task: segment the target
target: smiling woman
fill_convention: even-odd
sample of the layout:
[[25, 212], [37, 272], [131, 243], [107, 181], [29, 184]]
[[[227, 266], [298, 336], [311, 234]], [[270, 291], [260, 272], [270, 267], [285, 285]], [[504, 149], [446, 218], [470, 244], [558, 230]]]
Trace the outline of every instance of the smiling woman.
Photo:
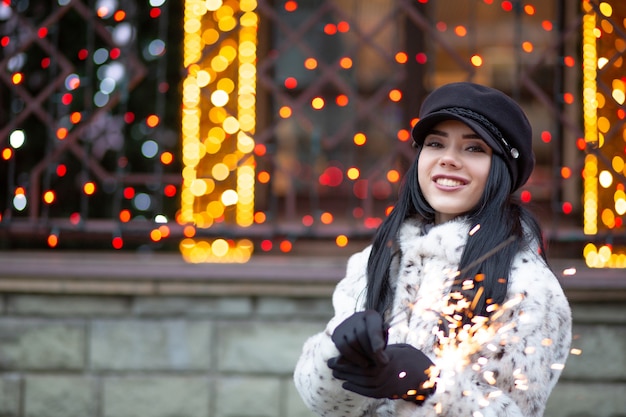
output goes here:
[[546, 263], [539, 223], [514, 200], [514, 192], [526, 182], [534, 166], [531, 127], [520, 106], [499, 90], [466, 82], [444, 85], [430, 94], [421, 106], [420, 119], [411, 133], [419, 152], [406, 174], [397, 204], [376, 232], [372, 245], [349, 259], [346, 277], [338, 285], [333, 296], [335, 313], [325, 330], [307, 340], [295, 371], [295, 383], [306, 405], [322, 416], [521, 416], [540, 417], [564, 366], [571, 342], [571, 312], [559, 282]]

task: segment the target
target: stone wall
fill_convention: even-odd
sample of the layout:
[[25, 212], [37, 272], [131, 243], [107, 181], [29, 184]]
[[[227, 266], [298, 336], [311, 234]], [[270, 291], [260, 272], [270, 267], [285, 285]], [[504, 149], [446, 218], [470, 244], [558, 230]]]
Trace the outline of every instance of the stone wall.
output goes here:
[[[72, 261], [42, 265], [37, 276], [27, 266], [11, 268], [12, 261], [5, 259], [5, 267], [0, 277], [0, 417], [313, 417], [301, 402], [292, 382], [292, 371], [305, 338], [321, 330], [332, 313], [330, 293], [343, 268], [343, 260], [331, 264], [313, 261], [286, 263], [273, 261], [245, 267], [202, 267], [186, 266], [174, 261], [170, 270], [162, 259], [146, 271], [141, 261], [130, 262], [124, 279], [120, 262], [108, 265], [113, 277], [95, 279], [103, 272]], [[574, 348], [581, 349], [583, 354], [571, 356], [561, 379], [550, 400], [546, 417], [626, 417], [626, 311], [623, 300], [624, 285], [619, 282], [607, 290], [607, 284], [589, 289], [578, 279], [564, 284], [572, 302], [575, 321]], [[241, 275], [255, 271], [252, 277], [235, 279], [237, 269]], [[154, 291], [144, 289], [149, 282]]]
[[319, 330], [329, 311], [327, 300], [292, 300], [285, 298], [247, 297], [143, 297], [19, 295], [3, 296], [0, 324], [0, 416], [57, 417], [85, 416], [128, 417], [202, 416], [231, 417], [251, 416], [294, 417], [307, 415], [293, 387], [291, 373], [302, 344], [307, 336]]

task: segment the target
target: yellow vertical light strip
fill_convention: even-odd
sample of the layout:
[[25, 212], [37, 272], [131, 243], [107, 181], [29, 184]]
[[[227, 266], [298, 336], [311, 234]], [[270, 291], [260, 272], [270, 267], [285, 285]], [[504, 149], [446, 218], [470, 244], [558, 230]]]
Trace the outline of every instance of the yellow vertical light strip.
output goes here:
[[242, 0], [240, 6], [243, 13], [240, 19], [239, 50], [238, 117], [241, 129], [237, 138], [237, 149], [244, 156], [237, 168], [237, 193], [238, 197], [236, 223], [242, 226], [248, 226], [253, 223], [255, 174], [253, 153], [255, 144], [250, 135], [255, 132], [256, 124], [256, 58], [258, 17], [254, 12], [256, 1]]
[[[590, 152], [585, 156], [583, 174], [584, 200], [584, 219], [583, 232], [588, 235], [597, 235], [601, 231], [614, 236], [623, 233], [626, 204], [625, 186], [620, 174], [626, 172], [623, 154], [624, 145], [622, 139], [626, 140], [622, 126], [626, 113], [622, 107], [626, 99], [626, 84], [623, 80], [623, 46], [625, 41], [623, 32], [614, 29], [626, 19], [626, 7], [621, 0], [594, 2], [587, 0], [581, 3], [584, 11], [582, 32], [583, 48], [583, 110], [585, 141]], [[582, 252], [587, 266], [597, 268], [626, 268], [626, 248], [620, 245], [619, 240], [608, 243], [588, 243]]]
[[180, 244], [180, 251], [186, 261], [195, 263], [208, 262], [247, 262], [252, 255], [253, 245], [249, 239], [241, 239], [216, 237], [209, 229], [219, 227], [224, 230], [250, 226], [253, 222], [255, 164], [253, 153], [255, 144], [252, 137], [256, 127], [256, 57], [258, 16], [255, 11], [257, 6], [256, 0], [185, 0], [184, 19], [183, 62], [188, 72], [182, 84], [181, 138], [182, 138], [183, 183], [181, 191], [181, 207], [177, 217], [179, 223], [185, 226], [185, 238]]
[[[597, 146], [598, 141], [597, 120], [597, 68], [598, 62], [597, 58], [596, 18], [596, 14], [588, 1], [582, 1], [584, 11], [582, 33], [583, 73], [583, 112], [585, 141], [588, 146]], [[598, 194], [597, 159], [593, 154], [588, 154], [585, 159], [583, 175], [584, 180], [583, 187], [583, 230], [585, 234], [593, 235], [597, 234], [598, 204]]]

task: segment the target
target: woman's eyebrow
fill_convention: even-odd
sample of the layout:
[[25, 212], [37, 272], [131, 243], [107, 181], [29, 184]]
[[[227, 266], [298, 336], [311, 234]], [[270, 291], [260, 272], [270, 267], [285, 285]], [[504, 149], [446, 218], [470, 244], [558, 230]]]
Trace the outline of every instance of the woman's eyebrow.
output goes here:
[[435, 135], [447, 137], [450, 135], [447, 132], [434, 129], [432, 129], [428, 131], [427, 135]]
[[479, 135], [475, 133], [470, 133], [462, 135], [462, 138], [467, 139], [478, 139], [483, 140], [483, 138]]
[[[430, 134], [440, 136], [447, 137], [449, 136], [448, 132], [442, 131], [435, 129], [431, 129], [428, 133], [429, 136]], [[463, 134], [462, 137], [464, 139], [478, 139], [483, 140], [483, 138], [479, 135], [473, 132], [471, 133]]]

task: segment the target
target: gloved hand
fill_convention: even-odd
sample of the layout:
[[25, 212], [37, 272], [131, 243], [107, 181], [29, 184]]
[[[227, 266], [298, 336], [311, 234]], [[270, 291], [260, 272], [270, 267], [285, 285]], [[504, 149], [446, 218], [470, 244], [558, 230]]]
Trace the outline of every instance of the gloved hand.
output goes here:
[[408, 344], [391, 344], [384, 349], [384, 355], [378, 356], [387, 360], [375, 361], [372, 365], [364, 367], [344, 360], [341, 356], [329, 359], [328, 365], [333, 371], [333, 377], [344, 380], [343, 388], [356, 393], [373, 398], [403, 399], [420, 404], [436, 390], [434, 386], [424, 387], [423, 384], [430, 378], [426, 371], [434, 364], [423, 352]]
[[383, 320], [380, 314], [373, 310], [365, 310], [354, 314], [338, 325], [331, 337], [331, 338], [344, 360], [361, 367], [366, 367], [373, 364], [377, 361], [386, 361], [383, 352], [387, 342], [387, 332], [384, 327]]

